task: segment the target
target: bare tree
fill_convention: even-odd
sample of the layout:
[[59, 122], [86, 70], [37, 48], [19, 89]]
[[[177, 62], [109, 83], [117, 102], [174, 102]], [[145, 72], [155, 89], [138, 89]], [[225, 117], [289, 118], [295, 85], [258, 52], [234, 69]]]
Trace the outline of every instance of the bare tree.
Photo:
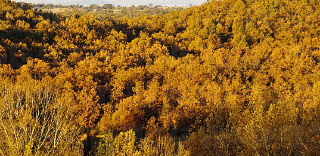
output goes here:
[[30, 80], [26, 83], [20, 82], [14, 82], [11, 80], [5, 78], [0, 80], [0, 155], [77, 155], [81, 155], [81, 146], [79, 138], [80, 133], [80, 129], [73, 123], [74, 117], [70, 110], [66, 97], [57, 89], [55, 87], [50, 79], [41, 81]]

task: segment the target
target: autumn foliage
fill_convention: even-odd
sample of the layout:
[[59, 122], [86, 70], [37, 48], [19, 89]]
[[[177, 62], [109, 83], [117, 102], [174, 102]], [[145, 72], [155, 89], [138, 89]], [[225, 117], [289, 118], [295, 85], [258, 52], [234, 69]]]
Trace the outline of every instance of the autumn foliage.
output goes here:
[[80, 15], [65, 16], [33, 10], [29, 4], [0, 0], [0, 155], [142, 155], [146, 156], [163, 155], [197, 156], [214, 155], [320, 155], [320, 0], [237, 0], [209, 1], [202, 5], [161, 15], [143, 15], [133, 18], [122, 18], [102, 17], [92, 13]]

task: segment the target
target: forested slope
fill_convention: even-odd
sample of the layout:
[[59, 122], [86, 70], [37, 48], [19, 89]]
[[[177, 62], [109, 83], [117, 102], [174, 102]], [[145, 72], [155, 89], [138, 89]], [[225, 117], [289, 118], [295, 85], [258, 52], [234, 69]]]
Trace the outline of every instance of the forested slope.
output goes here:
[[235, 0], [213, 1], [191, 8], [162, 15], [141, 16], [134, 18], [101, 18], [92, 14], [76, 15], [69, 17], [33, 10], [28, 4], [18, 3], [7, 0], [0, 0], [0, 155], [169, 155], [320, 155], [320, 0]]

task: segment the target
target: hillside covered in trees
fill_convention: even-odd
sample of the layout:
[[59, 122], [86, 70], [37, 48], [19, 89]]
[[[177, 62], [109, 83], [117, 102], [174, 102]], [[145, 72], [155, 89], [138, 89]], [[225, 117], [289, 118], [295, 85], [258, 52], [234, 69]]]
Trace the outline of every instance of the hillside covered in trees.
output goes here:
[[144, 15], [133, 18], [123, 17], [119, 18], [107, 16], [103, 17], [90, 13], [65, 16], [33, 9], [32, 5], [5, 0], [0, 1], [0, 155], [63, 155], [166, 156], [178, 155], [183, 156], [238, 155], [250, 156], [281, 155], [320, 155], [320, 0], [213, 0], [202, 5], [161, 15]]

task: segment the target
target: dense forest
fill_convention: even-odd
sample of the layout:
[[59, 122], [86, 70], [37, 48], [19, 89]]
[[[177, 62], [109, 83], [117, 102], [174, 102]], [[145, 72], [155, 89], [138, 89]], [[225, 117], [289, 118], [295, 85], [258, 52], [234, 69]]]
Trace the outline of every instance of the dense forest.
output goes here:
[[126, 17], [98, 16], [92, 13], [77, 14], [65, 16], [35, 9], [30, 4], [18, 3], [8, 0], [0, 0], [0, 155], [75, 155], [152, 156], [203, 156], [216, 155], [273, 156], [320, 155], [320, 0], [211, 0], [200, 6], [196, 6], [162, 15], [143, 15], [136, 17]]

